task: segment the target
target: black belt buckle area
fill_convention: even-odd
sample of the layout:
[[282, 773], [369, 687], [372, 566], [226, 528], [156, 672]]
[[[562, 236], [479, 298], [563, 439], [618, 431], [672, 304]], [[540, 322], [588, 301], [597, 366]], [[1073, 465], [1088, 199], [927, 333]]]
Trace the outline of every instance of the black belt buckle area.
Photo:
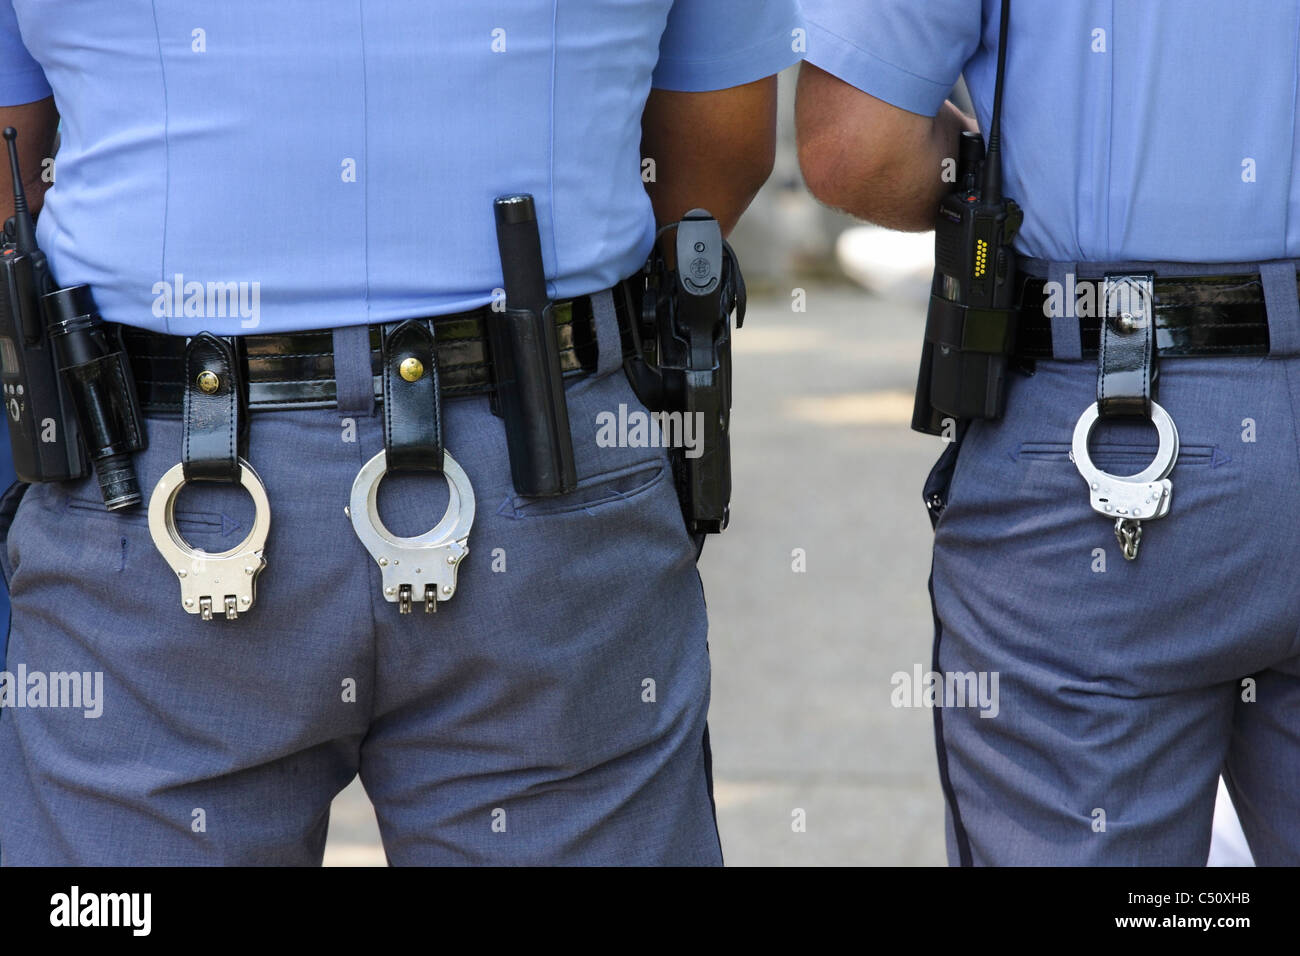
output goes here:
[[[324, 408], [336, 405], [333, 359], [333, 332], [329, 329], [255, 335], [239, 337], [244, 351], [249, 410], [256, 413], [285, 408]], [[496, 387], [494, 363], [488, 341], [487, 320], [490, 311], [487, 307], [467, 313], [420, 318], [436, 329], [441, 392], [448, 399], [474, 395], [494, 395]], [[182, 412], [185, 381], [184, 358], [186, 338], [119, 325], [136, 382], [142, 408], [153, 414], [176, 414]], [[598, 354], [592, 309], [583, 298], [555, 302], [553, 312], [561, 375], [566, 380], [576, 379], [596, 370]], [[382, 400], [381, 326], [370, 326], [375, 400]]]
[[[1153, 341], [1156, 354], [1162, 358], [1260, 356], [1269, 354], [1271, 341], [1265, 284], [1259, 274], [1241, 273], [1199, 276], [1162, 276], [1155, 272], [1153, 283]], [[1077, 278], [1071, 273], [1062, 284], [1027, 275], [1020, 280], [1022, 292], [1015, 354], [1022, 359], [1049, 359], [1054, 358], [1053, 321], [1075, 322], [1082, 357], [1096, 357], [1101, 346], [1101, 315], [1107, 294], [1104, 278]]]

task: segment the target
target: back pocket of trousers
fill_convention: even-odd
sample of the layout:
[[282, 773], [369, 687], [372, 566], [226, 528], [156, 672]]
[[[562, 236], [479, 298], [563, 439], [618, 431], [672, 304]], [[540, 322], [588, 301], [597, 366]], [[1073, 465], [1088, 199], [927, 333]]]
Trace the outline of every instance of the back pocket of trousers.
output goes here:
[[[1125, 476], [1142, 472], [1154, 459], [1157, 452], [1157, 443], [1141, 444], [1094, 442], [1089, 445], [1089, 456], [1096, 467], [1110, 474]], [[1021, 443], [1016, 453], [1017, 460], [1071, 463], [1071, 444], [1063, 442], [1040, 442], [1028, 441]], [[1205, 466], [1218, 467], [1230, 463], [1232, 458], [1215, 445], [1180, 445], [1176, 466]]]
[[545, 498], [514, 496], [505, 502], [500, 513], [507, 517], [522, 519], [592, 511], [635, 498], [648, 491], [664, 478], [670, 469], [666, 460], [658, 459], [587, 477], [579, 480], [577, 488], [568, 494]]

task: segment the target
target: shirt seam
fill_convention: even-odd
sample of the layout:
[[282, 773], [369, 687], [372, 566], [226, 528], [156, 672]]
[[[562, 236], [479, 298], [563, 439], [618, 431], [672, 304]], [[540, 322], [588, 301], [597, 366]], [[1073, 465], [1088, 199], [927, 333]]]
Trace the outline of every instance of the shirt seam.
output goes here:
[[[548, 173], [547, 185], [550, 227], [549, 232], [554, 273], [557, 277], [562, 275], [558, 259], [559, 247], [557, 232], [557, 222], [558, 214], [555, 197], [556, 82], [558, 63], [558, 26], [559, 0], [553, 0], [552, 11], [551, 63], [550, 75], [548, 159], [547, 165]], [[552, 295], [551, 284], [548, 280], [546, 284], [548, 299]], [[545, 279], [545, 268], [542, 273]]]
[[[1294, 194], [1296, 184], [1295, 179], [1296, 133], [1297, 125], [1295, 108], [1293, 108], [1292, 117], [1290, 154], [1293, 158], [1291, 174], [1292, 180], [1287, 191], [1287, 200], [1284, 204], [1284, 220], [1281, 245], [1285, 253], [1289, 254], [1293, 251], [1289, 246], [1292, 205], [1291, 198]], [[1297, 96], [1300, 91], [1300, 16], [1297, 16], [1296, 30], [1292, 31], [1296, 38], [1293, 47], [1293, 85], [1291, 100], [1293, 107], [1297, 100]]]
[[368, 322], [371, 316], [372, 302], [371, 278], [369, 258], [369, 184], [371, 180], [368, 162], [369, 156], [368, 72], [364, 26], [364, 9], [362, 0], [358, 0], [359, 33], [361, 53], [362, 131], [362, 150], [360, 174], [362, 178], [363, 266], [365, 292], [364, 297], [365, 314]]
[[[169, 127], [170, 117], [166, 78], [165, 60], [163, 56], [160, 30], [157, 14], [157, 0], [152, 0], [151, 7], [154, 22], [159, 64], [159, 77], [163, 99], [163, 152], [164, 156], [163, 201], [161, 248], [159, 270], [159, 282], [166, 282], [166, 263], [170, 192], [170, 142]], [[171, 332], [171, 316], [164, 316], [164, 325], [167, 331]]]

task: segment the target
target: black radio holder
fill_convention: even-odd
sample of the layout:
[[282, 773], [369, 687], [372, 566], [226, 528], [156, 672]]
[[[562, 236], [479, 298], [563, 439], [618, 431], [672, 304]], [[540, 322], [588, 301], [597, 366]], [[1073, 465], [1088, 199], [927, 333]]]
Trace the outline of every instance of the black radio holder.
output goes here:
[[956, 189], [941, 200], [935, 234], [935, 266], [912, 422], [913, 430], [953, 438], [959, 421], [1001, 418], [1005, 407], [1005, 382], [1009, 356], [1014, 351], [1017, 314], [1015, 307], [1015, 240], [1024, 217], [1019, 205], [1002, 195], [1000, 127], [1010, 0], [1003, 0], [994, 104], [987, 155], [979, 133], [964, 132], [961, 139]]
[[93, 465], [106, 506], [114, 510], [140, 503], [141, 497], [130, 456], [146, 447], [146, 439], [132, 373], [117, 333], [100, 318], [87, 285], [56, 289], [45, 255], [38, 246], [19, 167], [16, 129], [5, 129], [14, 194], [14, 216], [6, 222], [0, 242], [0, 375], [16, 474], [22, 482], [52, 482], [83, 478]]

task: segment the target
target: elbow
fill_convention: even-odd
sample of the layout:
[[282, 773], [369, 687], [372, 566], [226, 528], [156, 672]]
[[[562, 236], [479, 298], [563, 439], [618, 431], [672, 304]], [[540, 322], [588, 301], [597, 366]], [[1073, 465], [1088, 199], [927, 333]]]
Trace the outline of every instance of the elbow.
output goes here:
[[812, 195], [824, 204], [837, 208], [844, 208], [844, 199], [842, 187], [835, 159], [825, 147], [824, 143], [814, 138], [810, 139], [801, 135], [798, 142], [798, 158], [800, 170], [806, 186]]
[[806, 65], [800, 75], [796, 103], [796, 135], [800, 168], [809, 191], [822, 203], [868, 221], [890, 228], [910, 231], [932, 228], [933, 208], [930, 184], [921, 171], [926, 163], [927, 143], [935, 121], [897, 108], [861, 92], [826, 73]]
[[[796, 139], [798, 162], [805, 184], [814, 197], [826, 205], [841, 209], [849, 208], [846, 170], [843, 85], [822, 71], [805, 64], [799, 76], [795, 108]], [[852, 209], [854, 213], [860, 215], [860, 210]]]
[[889, 171], [879, 163], [871, 162], [869, 157], [859, 155], [851, 161], [844, 153], [833, 132], [828, 136], [801, 136], [798, 143], [799, 166], [806, 185], [812, 195], [823, 204], [873, 222], [880, 212], [872, 201], [881, 194], [877, 189], [865, 188], [866, 184], [889, 182]]
[[808, 189], [814, 197], [826, 205], [849, 212], [860, 217], [868, 217], [870, 210], [862, 208], [863, 196], [855, 186], [880, 172], [872, 168], [871, 157], [864, 151], [850, 149], [844, 130], [827, 111], [811, 109], [805, 98], [801, 97], [796, 104], [796, 139], [799, 168]]
[[823, 204], [869, 222], [898, 231], [923, 231], [933, 228], [932, 206], [924, 195], [915, 195], [907, 170], [916, 164], [912, 158], [883, 150], [846, 153], [833, 135], [820, 139], [813, 137], [800, 140], [798, 149], [800, 168], [808, 190]]

